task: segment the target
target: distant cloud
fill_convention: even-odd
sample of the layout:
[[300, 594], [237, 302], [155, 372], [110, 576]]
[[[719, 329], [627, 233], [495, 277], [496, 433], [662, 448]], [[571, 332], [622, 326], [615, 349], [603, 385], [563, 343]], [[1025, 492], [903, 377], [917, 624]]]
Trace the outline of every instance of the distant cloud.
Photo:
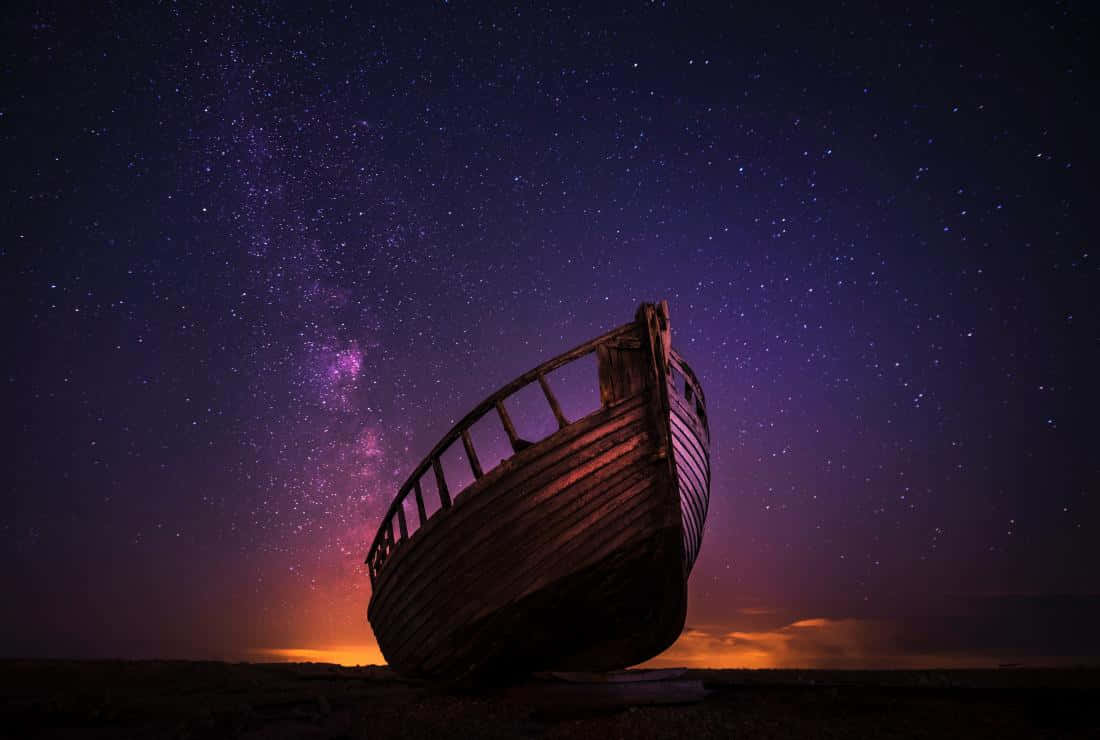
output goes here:
[[740, 631], [714, 627], [686, 629], [680, 639], [666, 652], [645, 664], [649, 667], [748, 668], [920, 668], [989, 665], [990, 661], [973, 655], [942, 653], [907, 653], [899, 648], [900, 636], [896, 625], [880, 620], [808, 618], [796, 621], [772, 630]]
[[766, 668], [892, 668], [989, 667], [1004, 663], [1041, 665], [1095, 664], [1100, 662], [1100, 640], [1092, 627], [1100, 618], [1100, 595], [1016, 594], [955, 595], [930, 600], [925, 614], [893, 617], [812, 617], [779, 621], [785, 610], [754, 606], [734, 610], [727, 624], [696, 625], [685, 629], [678, 642], [644, 665], [651, 667]]

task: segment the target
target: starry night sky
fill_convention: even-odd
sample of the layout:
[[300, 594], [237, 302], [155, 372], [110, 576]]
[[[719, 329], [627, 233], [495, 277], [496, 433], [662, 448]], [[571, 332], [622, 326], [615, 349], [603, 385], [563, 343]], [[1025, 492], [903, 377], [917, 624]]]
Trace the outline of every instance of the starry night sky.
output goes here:
[[[1100, 322], [1090, 290], [1098, 285], [1093, 229], [1096, 106], [1086, 40], [1096, 28], [1079, 3], [1050, 3], [1042, 10], [852, 4], [836, 10], [629, 4], [600, 12], [450, 2], [353, 9], [327, 4], [32, 4], [5, 13], [0, 121], [3, 171], [4, 506], [0, 508], [1, 655], [380, 660], [364, 615], [371, 589], [361, 563], [381, 514], [409, 470], [468, 408], [524, 370], [630, 318], [641, 300], [670, 300], [674, 343], [703, 379], [712, 427], [713, 493], [702, 553], [692, 577], [687, 633], [659, 662], [708, 665], [899, 665], [1096, 660], [1100, 653], [1100, 481], [1095, 430]], [[570, 404], [591, 389], [563, 389]]]

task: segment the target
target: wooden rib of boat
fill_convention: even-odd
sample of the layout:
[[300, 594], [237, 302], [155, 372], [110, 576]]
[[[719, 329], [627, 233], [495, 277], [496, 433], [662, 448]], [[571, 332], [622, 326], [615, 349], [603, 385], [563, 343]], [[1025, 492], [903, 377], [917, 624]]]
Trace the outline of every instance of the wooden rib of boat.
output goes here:
[[[540, 671], [609, 671], [644, 662], [672, 644], [683, 629], [687, 603], [687, 580], [700, 548], [710, 495], [709, 431], [700, 381], [671, 345], [667, 302], [641, 305], [633, 321], [554, 358], [512, 381], [481, 403], [452, 428], [407, 478], [383, 519], [365, 560], [373, 587], [367, 614], [383, 654], [393, 668], [408, 675], [447, 680]], [[546, 378], [552, 372], [593, 352], [597, 359], [600, 408], [581, 419], [567, 420]], [[505, 400], [530, 384], [539, 384], [559, 429], [536, 443], [519, 438]], [[469, 428], [488, 414], [497, 415], [514, 453], [491, 471], [483, 470]], [[462, 445], [474, 479], [462, 492], [450, 489], [440, 460], [452, 445]], [[439, 507], [429, 515], [425, 477], [433, 481]]]

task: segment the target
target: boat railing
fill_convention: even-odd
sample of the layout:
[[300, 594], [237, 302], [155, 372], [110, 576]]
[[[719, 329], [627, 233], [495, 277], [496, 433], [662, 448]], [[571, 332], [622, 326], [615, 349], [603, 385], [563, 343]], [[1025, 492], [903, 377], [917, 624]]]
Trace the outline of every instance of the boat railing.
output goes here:
[[[518, 377], [489, 396], [452, 427], [414, 469], [399, 489], [383, 518], [365, 561], [373, 584], [395, 548], [439, 511], [449, 509], [452, 504], [452, 492], [447, 485], [441, 458], [457, 441], [461, 440], [474, 482], [482, 478], [485, 474], [470, 434], [470, 428], [488, 413], [495, 411], [508, 438], [513, 454], [525, 449], [531, 443], [520, 438], [504, 403], [506, 399], [533, 383], [538, 383], [560, 430], [572, 423], [565, 415], [547, 380], [547, 374], [595, 352], [597, 348], [637, 329], [637, 322], [631, 322], [593, 339], [540, 365]], [[429, 514], [426, 507], [421, 482], [430, 469], [433, 474], [439, 499], [439, 509]], [[418, 523], [412, 530], [405, 510], [406, 502], [411, 496], [415, 501]], [[698, 384], [689, 368], [685, 376], [689, 374], [696, 389]], [[700, 389], [696, 397], [702, 398]]]
[[709, 426], [707, 418], [705, 398], [701, 384], [694, 372], [688, 364], [673, 347], [669, 354], [670, 380], [677, 391], [694, 411], [705, 430], [709, 436]]

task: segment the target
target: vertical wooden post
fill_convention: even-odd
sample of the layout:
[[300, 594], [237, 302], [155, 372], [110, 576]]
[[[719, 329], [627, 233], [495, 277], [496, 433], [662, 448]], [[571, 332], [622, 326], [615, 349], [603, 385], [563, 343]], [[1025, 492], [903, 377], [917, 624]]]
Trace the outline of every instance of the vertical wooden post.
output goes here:
[[667, 300], [662, 300], [656, 307], [656, 312], [661, 339], [662, 357], [662, 369], [666, 374], [668, 371], [668, 366], [671, 353], [671, 338], [669, 308]]
[[451, 500], [440, 462], [438, 457], [432, 458], [432, 464], [436, 478], [439, 497], [442, 509], [448, 509], [451, 505]]
[[524, 447], [519, 443], [519, 439], [512, 421], [509, 416], [501, 400], [497, 401], [495, 405], [496, 410], [508, 437], [511, 445], [514, 452], [518, 452]]
[[472, 442], [468, 429], [464, 429], [461, 433], [463, 445], [468, 458], [471, 469], [475, 479], [480, 479], [484, 474]]
[[419, 516], [420, 526], [424, 525], [427, 519], [426, 511], [423, 499], [419, 477], [415, 482], [415, 497]]
[[401, 497], [398, 502], [397, 510], [399, 527], [400, 528], [401, 538], [403, 540], [408, 538], [408, 529], [404, 509], [404, 497]]
[[555, 417], [559, 429], [564, 428], [568, 423], [556, 398], [552, 392], [547, 381], [543, 375], [539, 374], [538, 379], [539, 383]]
[[393, 549], [393, 543], [392, 518], [388, 517], [384, 520], [383, 538], [384, 552], [383, 563]]
[[598, 376], [601, 404], [602, 407], [607, 407], [614, 399], [614, 383], [612, 376], [611, 355], [608, 347], [604, 343], [597, 346], [596, 351], [598, 366]]

